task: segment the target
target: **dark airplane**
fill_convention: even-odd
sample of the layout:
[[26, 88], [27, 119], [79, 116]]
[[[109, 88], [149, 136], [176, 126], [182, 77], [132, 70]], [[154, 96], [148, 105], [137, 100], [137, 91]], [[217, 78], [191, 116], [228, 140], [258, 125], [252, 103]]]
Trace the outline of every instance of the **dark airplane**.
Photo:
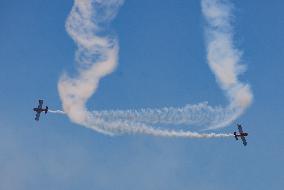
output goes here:
[[33, 108], [33, 111], [37, 112], [36, 113], [36, 115], [35, 120], [38, 121], [39, 121], [40, 116], [41, 112], [45, 112], [45, 115], [48, 111], [48, 107], [47, 105], [45, 109], [42, 108], [43, 102], [43, 100], [39, 100], [39, 104], [37, 108]]
[[240, 133], [234, 132], [235, 139], [238, 140], [238, 137], [240, 137], [242, 141], [244, 146], [248, 145], [247, 144], [247, 140], [246, 142], [245, 136], [248, 136], [248, 133], [243, 132], [242, 126], [239, 124], [237, 124], [237, 125], [239, 132]]

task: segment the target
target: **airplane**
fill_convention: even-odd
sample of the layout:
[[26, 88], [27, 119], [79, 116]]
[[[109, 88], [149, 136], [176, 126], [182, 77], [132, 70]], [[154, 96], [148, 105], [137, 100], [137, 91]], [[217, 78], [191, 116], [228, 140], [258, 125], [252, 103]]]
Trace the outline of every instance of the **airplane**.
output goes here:
[[237, 125], [239, 132], [240, 133], [234, 132], [234, 136], [237, 141], [239, 136], [240, 137], [242, 141], [244, 146], [248, 145], [247, 144], [247, 140], [246, 142], [245, 136], [248, 136], [248, 133], [243, 132], [242, 126], [239, 124], [237, 124]]
[[39, 121], [40, 116], [41, 112], [45, 112], [46, 115], [48, 111], [48, 107], [47, 105], [45, 109], [42, 108], [43, 102], [43, 100], [39, 100], [39, 104], [37, 108], [33, 108], [33, 111], [37, 112], [36, 113], [36, 115], [35, 120], [38, 121]]

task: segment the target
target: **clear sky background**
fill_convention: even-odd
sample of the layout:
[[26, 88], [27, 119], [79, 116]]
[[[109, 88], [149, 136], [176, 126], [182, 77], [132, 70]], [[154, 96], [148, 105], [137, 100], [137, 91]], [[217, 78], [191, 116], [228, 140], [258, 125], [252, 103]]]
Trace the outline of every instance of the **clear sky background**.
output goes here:
[[[171, 190], [175, 189], [184, 190], [192, 189], [199, 190], [235, 190], [239, 189], [250, 190], [282, 189], [284, 185], [284, 143], [283, 138], [284, 108], [284, 63], [284, 16], [283, 12], [284, 0], [266, 1], [234, 1], [235, 29], [235, 45], [244, 52], [242, 62], [248, 66], [248, 71], [241, 77], [242, 81], [250, 83], [254, 94], [254, 103], [238, 121], [243, 124], [249, 134], [247, 147], [243, 147], [241, 142], [235, 142], [235, 138], [217, 139], [170, 139], [139, 135], [126, 135], [110, 137], [71, 123], [66, 116], [52, 114], [42, 115], [40, 123], [35, 122], [32, 108], [36, 106], [38, 98], [43, 98], [51, 109], [61, 109], [61, 104], [57, 90], [57, 81], [64, 70], [73, 73], [75, 69], [74, 60], [75, 45], [64, 29], [64, 23], [74, 2], [67, 0], [54, 1], [46, 0], [0, 0], [0, 7], [0, 103], [1, 107], [0, 124], [0, 189], [18, 190], [55, 189], [144, 190]], [[120, 57], [119, 66], [115, 72], [103, 79], [97, 92], [88, 103], [89, 109], [120, 109], [149, 107], [180, 106], [190, 103], [208, 101], [210, 105], [227, 105], [226, 100], [206, 62], [206, 52], [204, 40], [204, 25], [199, 0], [142, 0], [126, 0], [112, 26], [112, 30], [116, 32], [120, 41]], [[236, 128], [233, 124], [215, 132], [234, 132]]]

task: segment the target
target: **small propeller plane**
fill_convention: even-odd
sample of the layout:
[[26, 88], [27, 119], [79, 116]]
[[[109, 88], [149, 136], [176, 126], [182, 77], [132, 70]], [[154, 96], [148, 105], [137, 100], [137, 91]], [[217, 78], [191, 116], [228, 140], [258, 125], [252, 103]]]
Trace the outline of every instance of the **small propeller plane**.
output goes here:
[[39, 100], [39, 104], [37, 108], [33, 108], [33, 111], [37, 112], [36, 113], [36, 115], [35, 120], [38, 121], [39, 121], [40, 116], [41, 112], [45, 112], [46, 115], [48, 111], [48, 107], [47, 105], [45, 109], [42, 108], [43, 104], [43, 100]]
[[239, 136], [240, 137], [242, 141], [244, 146], [248, 145], [247, 144], [247, 140], [246, 142], [245, 136], [248, 136], [248, 133], [244, 132], [243, 131], [242, 126], [239, 124], [237, 124], [237, 125], [239, 132], [240, 133], [234, 132], [234, 136], [237, 141]]

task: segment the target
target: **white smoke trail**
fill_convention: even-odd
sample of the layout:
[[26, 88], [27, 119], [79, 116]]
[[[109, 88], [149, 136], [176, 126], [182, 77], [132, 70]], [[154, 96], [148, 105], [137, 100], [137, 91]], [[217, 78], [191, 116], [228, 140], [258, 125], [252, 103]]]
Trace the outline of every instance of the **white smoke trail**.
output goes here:
[[78, 47], [76, 54], [76, 61], [79, 68], [78, 76], [72, 78], [66, 74], [62, 76], [58, 84], [58, 87], [63, 106], [64, 111], [73, 122], [106, 134], [139, 133], [158, 136], [177, 137], [191, 137], [200, 138], [223, 137], [231, 136], [231, 134], [200, 134], [195, 132], [164, 129], [153, 127], [157, 124], [171, 124], [175, 125], [184, 124], [188, 124], [206, 126], [210, 128], [215, 128], [224, 127], [236, 119], [250, 104], [252, 100], [252, 94], [248, 85], [241, 83], [238, 79], [238, 75], [244, 71], [244, 67], [239, 64], [240, 60], [240, 53], [235, 47], [234, 49], [231, 22], [231, 6], [226, 1], [220, 0], [201, 0], [202, 12], [207, 23], [206, 34], [207, 41], [208, 61], [209, 65], [222, 89], [225, 91], [230, 103], [227, 107], [211, 107], [207, 103], [203, 103], [196, 105], [189, 105], [179, 108], [169, 107], [158, 109], [152, 109], [148, 108], [139, 110], [111, 110], [90, 112], [86, 109], [85, 105], [87, 101], [95, 92], [102, 77], [113, 72], [117, 65], [118, 59], [118, 42], [115, 36], [106, 35], [104, 28], [115, 16], [119, 7], [123, 4], [123, 0], [75, 0], [70, 14], [66, 22], [66, 30], [76, 43]]
[[202, 0], [202, 11], [207, 22], [207, 28], [206, 32], [207, 42], [207, 49], [208, 53], [207, 57], [209, 65], [211, 69], [214, 73], [220, 86], [225, 92], [229, 99], [230, 103], [229, 107], [238, 110], [236, 116], [238, 116], [251, 104], [252, 100], [252, 93], [248, 84], [241, 83], [238, 79], [238, 75], [245, 71], [245, 67], [242, 65], [240, 63], [241, 52], [234, 47], [233, 40], [233, 35], [231, 23], [232, 12], [231, 14], [232, 5], [228, 1], [224, 0]]
[[50, 110], [49, 108], [48, 112], [56, 114], [66, 114], [64, 111], [60, 110]]

